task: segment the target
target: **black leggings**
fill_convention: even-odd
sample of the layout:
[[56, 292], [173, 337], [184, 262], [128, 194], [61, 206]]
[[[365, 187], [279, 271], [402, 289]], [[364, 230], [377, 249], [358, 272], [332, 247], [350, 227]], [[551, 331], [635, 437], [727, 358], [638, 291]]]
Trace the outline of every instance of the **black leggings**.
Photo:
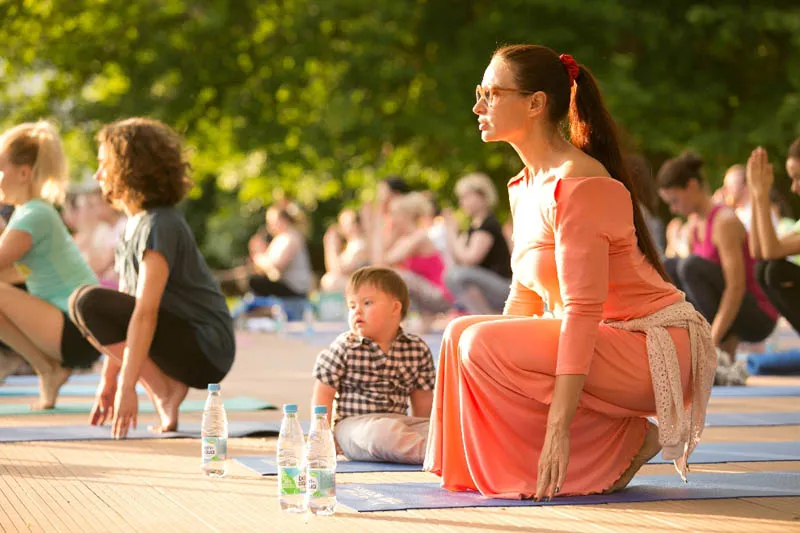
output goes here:
[[784, 259], [762, 261], [756, 264], [756, 279], [772, 303], [791, 325], [796, 332], [800, 335], [800, 267]]
[[257, 296], [266, 296], [304, 298], [308, 295], [303, 293], [298, 293], [289, 288], [286, 284], [281, 281], [273, 281], [266, 276], [262, 275], [254, 275], [249, 278], [249, 286], [251, 291]]
[[[215, 367], [203, 352], [197, 340], [195, 329], [188, 321], [160, 307], [158, 314], [156, 329], [152, 340], [149, 355], [156, 365], [168, 376], [193, 388], [206, 388], [209, 383], [219, 383], [226, 374]], [[130, 320], [137, 300], [133, 296], [99, 286], [82, 286], [72, 294], [69, 304], [71, 318], [87, 338], [102, 346], [108, 346], [125, 341]]]
[[[670, 277], [678, 288], [684, 292], [687, 298], [711, 324], [718, 311], [725, 285], [723, 272], [720, 265], [698, 256], [692, 255], [685, 258], [668, 258], [664, 264]], [[760, 342], [770, 335], [774, 329], [776, 322], [761, 309], [751, 292], [746, 291], [737, 315], [728, 332], [724, 335], [723, 340], [727, 339], [732, 333], [745, 342]]]

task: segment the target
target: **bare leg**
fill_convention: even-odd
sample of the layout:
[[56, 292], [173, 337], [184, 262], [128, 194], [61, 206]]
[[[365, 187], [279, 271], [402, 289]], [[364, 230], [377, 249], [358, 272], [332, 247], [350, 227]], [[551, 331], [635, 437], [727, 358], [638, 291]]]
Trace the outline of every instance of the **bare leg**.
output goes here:
[[650, 422], [644, 442], [638, 453], [633, 459], [629, 467], [622, 475], [605, 493], [612, 493], [624, 489], [630, 482], [638, 471], [653, 457], [661, 450], [661, 446], [659, 442], [659, 436], [658, 427]]
[[[173, 431], [177, 429], [179, 408], [188, 393], [188, 386], [168, 376], [148, 357], [143, 364], [140, 379], [161, 420], [161, 425], [151, 427], [152, 431], [159, 432]], [[126, 343], [123, 342], [103, 347], [103, 351], [110, 357], [122, 362]]]
[[64, 324], [64, 316], [60, 310], [51, 304], [5, 283], [0, 283], [0, 338], [29, 363], [39, 377], [40, 398], [30, 406], [34, 409], [49, 409], [54, 407], [60, 389], [71, 373], [71, 369], [61, 367], [60, 343]]

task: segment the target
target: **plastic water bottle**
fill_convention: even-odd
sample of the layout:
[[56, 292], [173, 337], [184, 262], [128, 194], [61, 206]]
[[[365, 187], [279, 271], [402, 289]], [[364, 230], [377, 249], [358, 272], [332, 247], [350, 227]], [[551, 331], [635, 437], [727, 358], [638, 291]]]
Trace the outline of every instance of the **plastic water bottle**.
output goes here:
[[272, 318], [275, 324], [275, 331], [278, 333], [283, 333], [288, 319], [287, 315], [282, 306], [278, 304], [274, 304], [271, 308], [271, 312]]
[[336, 451], [333, 434], [327, 421], [327, 406], [314, 406], [314, 416], [308, 438], [306, 457], [306, 491], [305, 498], [306, 506], [313, 515], [331, 515], [335, 513], [336, 499], [335, 474], [336, 468]]
[[208, 477], [221, 478], [227, 474], [227, 447], [228, 429], [226, 411], [221, 397], [219, 384], [208, 384], [209, 394], [204, 409], [202, 419], [202, 470]]
[[305, 336], [312, 336], [314, 332], [315, 328], [315, 316], [313, 306], [310, 302], [305, 307], [303, 313], [303, 319], [305, 327]]
[[283, 511], [294, 513], [301, 513], [305, 511], [305, 466], [304, 462], [305, 442], [302, 429], [297, 414], [298, 408], [296, 404], [287, 404], [283, 406], [284, 415], [281, 425], [277, 446], [278, 488], [278, 496], [280, 507]]

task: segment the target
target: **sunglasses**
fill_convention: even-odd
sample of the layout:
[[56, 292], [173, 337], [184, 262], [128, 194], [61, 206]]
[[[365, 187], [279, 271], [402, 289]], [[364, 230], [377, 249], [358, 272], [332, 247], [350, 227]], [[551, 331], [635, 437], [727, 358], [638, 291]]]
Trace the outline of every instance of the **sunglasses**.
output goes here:
[[485, 87], [479, 84], [476, 88], [476, 103], [479, 103], [482, 99], [486, 101], [487, 105], [492, 105], [496, 95], [503, 92], [508, 92], [520, 94], [532, 94], [532, 92], [513, 88], [493, 87]]

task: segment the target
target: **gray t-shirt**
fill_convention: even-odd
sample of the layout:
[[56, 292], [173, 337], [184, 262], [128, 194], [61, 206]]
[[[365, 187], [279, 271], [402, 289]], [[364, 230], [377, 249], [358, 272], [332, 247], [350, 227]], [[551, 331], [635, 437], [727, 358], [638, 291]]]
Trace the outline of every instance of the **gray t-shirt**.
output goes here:
[[194, 236], [182, 214], [175, 207], [159, 207], [142, 212], [128, 221], [129, 225], [117, 248], [115, 267], [120, 277], [120, 290], [135, 296], [140, 263], [146, 250], [153, 250], [163, 255], [169, 266], [169, 275], [160, 304], [164, 309], [185, 320], [195, 327], [199, 345], [210, 362], [221, 371], [228, 372], [234, 359], [235, 347], [232, 319], [218, 283], [213, 277], [195, 242]]

